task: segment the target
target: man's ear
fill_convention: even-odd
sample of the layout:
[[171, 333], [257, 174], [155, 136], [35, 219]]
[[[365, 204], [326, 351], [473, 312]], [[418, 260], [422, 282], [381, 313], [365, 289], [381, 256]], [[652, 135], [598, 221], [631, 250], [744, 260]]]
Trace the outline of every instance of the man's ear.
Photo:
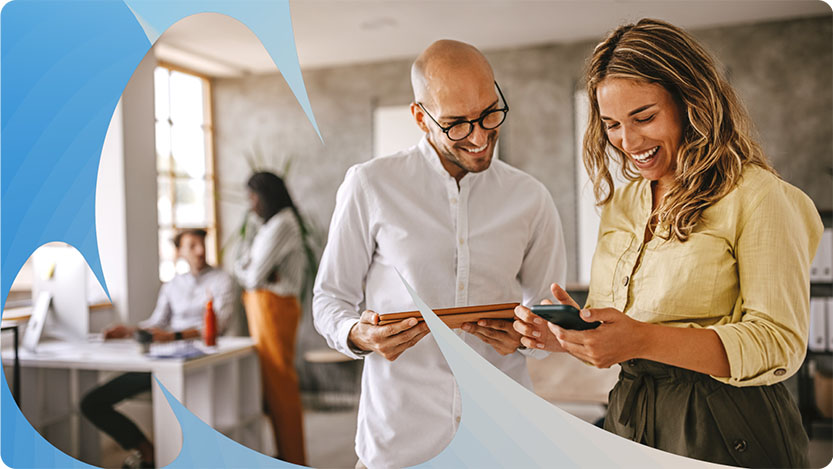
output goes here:
[[427, 125], [425, 121], [425, 114], [421, 107], [414, 102], [412, 102], [410, 106], [411, 113], [414, 118], [416, 123], [423, 132], [428, 133], [428, 129]]

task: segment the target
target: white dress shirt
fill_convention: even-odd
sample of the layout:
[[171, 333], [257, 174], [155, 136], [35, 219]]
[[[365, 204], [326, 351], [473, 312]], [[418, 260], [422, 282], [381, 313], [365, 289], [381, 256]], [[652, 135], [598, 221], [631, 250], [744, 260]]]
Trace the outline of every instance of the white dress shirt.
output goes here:
[[172, 280], [162, 285], [158, 297], [157, 304], [151, 316], [146, 320], [139, 323], [139, 327], [144, 328], [156, 327], [176, 331], [180, 331], [188, 329], [197, 329], [202, 330], [204, 323], [204, 316], [207, 302], [210, 296], [217, 321], [217, 332], [221, 335], [228, 325], [229, 320], [233, 311], [233, 280], [230, 275], [221, 269], [207, 266], [195, 276], [189, 272], [175, 276]]
[[[241, 286], [247, 290], [260, 289], [267, 289], [280, 296], [291, 296], [300, 297], [306, 265], [306, 261], [300, 227], [292, 209], [287, 207], [271, 217], [268, 221], [257, 228], [251, 241], [244, 240], [242, 251], [235, 265], [235, 274]], [[270, 281], [270, 277], [273, 272], [277, 272], [277, 281]]]
[[[314, 291], [313, 309], [316, 328], [333, 348], [351, 357], [361, 358], [347, 347], [348, 334], [364, 307], [381, 314], [416, 309], [394, 269], [398, 269], [431, 308], [514, 302], [534, 304], [551, 297], [549, 285], [565, 279], [566, 257], [560, 220], [550, 195], [540, 181], [496, 159], [484, 172], [466, 174], [458, 183], [444, 169], [435, 150], [424, 137], [417, 146], [387, 157], [379, 158], [350, 168], [337, 194], [337, 200]], [[448, 446], [458, 426], [461, 413], [460, 394], [452, 374], [433, 337], [427, 336], [392, 362], [373, 352], [365, 357], [356, 441], [357, 456], [370, 468], [411, 466], [428, 460]], [[486, 359], [524, 386], [532, 387], [524, 356], [519, 352], [503, 356], [475, 336], [456, 329], [457, 334]], [[527, 354], [543, 353], [539, 351], [523, 351]]]

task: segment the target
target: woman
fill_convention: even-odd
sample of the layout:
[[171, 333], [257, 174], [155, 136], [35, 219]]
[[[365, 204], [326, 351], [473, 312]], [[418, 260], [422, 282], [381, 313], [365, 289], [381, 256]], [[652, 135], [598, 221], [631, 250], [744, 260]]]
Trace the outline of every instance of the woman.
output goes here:
[[300, 299], [305, 267], [305, 257], [297, 211], [282, 179], [270, 172], [258, 172], [249, 179], [248, 186], [251, 209], [263, 223], [257, 230], [250, 242], [244, 242], [244, 249], [235, 266], [235, 275], [244, 289], [243, 300], [250, 332], [255, 341], [260, 360], [265, 401], [271, 418], [279, 459], [301, 465], [305, 464], [301, 401], [298, 386], [298, 378], [294, 368], [295, 337], [301, 314]]
[[[598, 367], [623, 366], [617, 383], [610, 394], [605, 428], [617, 434], [666, 451], [723, 464], [746, 466], [807, 466], [807, 440], [796, 405], [781, 382], [799, 369], [806, 351], [808, 331], [809, 268], [823, 229], [811, 199], [778, 177], [749, 133], [748, 118], [733, 90], [717, 72], [713, 59], [685, 31], [660, 21], [645, 19], [617, 29], [597, 46], [589, 62], [587, 84], [591, 115], [584, 140], [584, 160], [599, 204], [603, 207], [586, 308], [580, 312], [584, 320], [603, 322], [596, 330], [565, 331], [518, 306], [515, 325], [525, 346], [567, 352]], [[609, 168], [611, 159], [618, 161], [630, 183], [613, 191]], [[553, 295], [561, 302], [576, 305], [563, 289], [553, 284]]]

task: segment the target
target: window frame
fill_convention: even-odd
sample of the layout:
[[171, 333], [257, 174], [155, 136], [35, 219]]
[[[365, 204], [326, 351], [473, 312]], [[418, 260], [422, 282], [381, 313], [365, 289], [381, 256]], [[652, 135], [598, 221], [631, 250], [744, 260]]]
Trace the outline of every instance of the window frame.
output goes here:
[[[220, 248], [219, 244], [220, 234], [220, 225], [217, 196], [216, 152], [214, 118], [214, 108], [213, 89], [211, 77], [191, 69], [163, 61], [158, 61], [154, 70], [154, 74], [158, 68], [166, 69], [169, 81], [172, 72], [178, 72], [198, 78], [202, 81], [203, 117], [200, 126], [203, 132], [205, 156], [205, 173], [202, 179], [210, 190], [206, 200], [206, 218], [211, 219], [198, 228], [205, 229], [211, 242], [206, 245], [206, 257], [209, 264], [220, 262]], [[176, 192], [176, 181], [195, 181], [200, 179], [176, 173], [173, 151], [173, 146], [171, 142], [168, 151], [168, 169], [160, 170], [158, 163], [158, 155], [155, 155], [157, 164], [155, 174], [157, 182], [164, 176], [170, 181], [169, 194], [171, 209], [170, 224], [160, 224], [157, 214], [157, 236], [160, 243], [171, 243], [171, 239], [162, 239], [161, 234], [162, 230], [169, 230], [175, 233], [179, 229], [196, 227], [192, 225], [177, 225], [176, 212], [177, 201]], [[168, 97], [167, 127], [170, 133], [173, 126], [170, 114], [170, 87]], [[159, 119], [154, 108], [154, 134], [156, 139], [156, 128], [158, 124], [165, 121]], [[160, 246], [160, 267], [163, 260]], [[160, 280], [166, 281], [162, 277], [160, 268], [159, 272]], [[159, 193], [157, 189], [157, 205], [159, 201]], [[154, 82], [154, 94], [157, 86]], [[156, 101], [154, 96], [154, 107]]]

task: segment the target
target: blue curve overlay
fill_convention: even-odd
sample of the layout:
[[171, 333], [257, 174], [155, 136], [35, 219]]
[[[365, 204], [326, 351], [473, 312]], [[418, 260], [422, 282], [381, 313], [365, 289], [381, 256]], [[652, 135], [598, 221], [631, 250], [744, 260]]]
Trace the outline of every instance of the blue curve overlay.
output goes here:
[[[300, 72], [287, 0], [265, 2], [246, 0], [208, 1], [90, 0], [82, 1], [41, 0], [16, 0], [5, 5], [0, 16], [0, 250], [0, 288], [4, 305], [11, 285], [20, 268], [36, 248], [50, 241], [63, 241], [79, 249], [100, 283], [106, 287], [99, 257], [95, 220], [96, 177], [106, 131], [117, 103], [130, 77], [159, 35], [178, 20], [197, 13], [214, 12], [227, 15], [247, 25], [264, 44], [320, 137]], [[0, 429], [3, 435], [2, 460], [11, 467], [88, 467], [54, 448], [33, 429], [11, 398], [4, 375], [0, 377], [3, 383], [0, 395]]]

